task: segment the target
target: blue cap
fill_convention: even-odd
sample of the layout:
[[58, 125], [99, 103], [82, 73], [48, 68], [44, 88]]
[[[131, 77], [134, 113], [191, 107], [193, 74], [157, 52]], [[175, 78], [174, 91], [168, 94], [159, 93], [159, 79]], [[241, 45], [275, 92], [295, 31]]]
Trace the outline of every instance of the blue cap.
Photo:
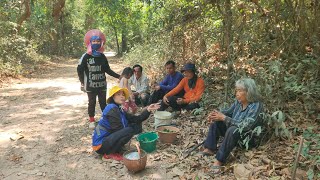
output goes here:
[[195, 64], [189, 63], [187, 63], [187, 65], [186, 63], [181, 71], [182, 73], [187, 70], [192, 70], [194, 73], [196, 71]]

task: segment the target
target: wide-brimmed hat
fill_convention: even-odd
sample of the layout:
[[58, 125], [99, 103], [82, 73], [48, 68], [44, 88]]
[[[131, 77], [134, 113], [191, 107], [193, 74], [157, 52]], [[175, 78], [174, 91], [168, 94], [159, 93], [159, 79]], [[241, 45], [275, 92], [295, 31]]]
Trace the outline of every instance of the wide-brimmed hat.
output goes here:
[[119, 91], [123, 91], [125, 96], [126, 101], [129, 97], [129, 92], [127, 88], [120, 88], [119, 86], [115, 86], [113, 87], [109, 90], [109, 95], [107, 99], [107, 103], [108, 103], [110, 102], [112, 97], [113, 97], [113, 95]]
[[188, 63], [184, 65], [183, 69], [181, 69], [181, 71], [182, 73], [187, 70], [193, 70], [191, 71], [196, 72], [195, 64], [191, 63]]
[[100, 30], [96, 29], [93, 29], [89, 31], [85, 34], [84, 41], [84, 42], [87, 48], [87, 53], [91, 55], [92, 54], [91, 43], [92, 39], [93, 41], [92, 37], [98, 38], [101, 42], [101, 46], [97, 51], [101, 53], [105, 52], [104, 51], [104, 46], [102, 45], [104, 45], [106, 41], [106, 37], [105, 36]]

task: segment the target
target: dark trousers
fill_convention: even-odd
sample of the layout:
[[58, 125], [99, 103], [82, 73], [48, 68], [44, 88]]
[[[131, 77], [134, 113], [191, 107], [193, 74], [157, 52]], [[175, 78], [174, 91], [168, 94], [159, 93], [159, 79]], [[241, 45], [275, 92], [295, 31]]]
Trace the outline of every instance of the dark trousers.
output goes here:
[[147, 106], [148, 104], [149, 99], [150, 95], [149, 93], [140, 93], [140, 94], [135, 96], [135, 101], [137, 105]]
[[97, 151], [96, 152], [100, 154], [106, 154], [119, 153], [122, 149], [123, 146], [130, 141], [131, 138], [136, 134], [138, 134], [142, 132], [142, 124], [140, 123], [138, 124], [132, 124], [128, 127], [122, 129], [113, 133], [108, 136], [103, 140], [101, 148]]
[[148, 103], [148, 105], [155, 103], [156, 103], [164, 97], [165, 93], [163, 90], [159, 89], [160, 90], [155, 90], [150, 96]]
[[96, 98], [98, 95], [98, 100], [100, 105], [101, 111], [103, 111], [106, 105], [106, 91], [94, 91], [92, 92], [87, 92], [88, 98], [88, 111], [89, 117], [94, 117], [95, 115]]
[[224, 138], [221, 145], [216, 154], [216, 159], [221, 162], [225, 163], [230, 153], [234, 148], [237, 144], [240, 139], [240, 135], [239, 131], [235, 131], [237, 127], [233, 126], [227, 127], [225, 123], [221, 121], [216, 121], [210, 125], [209, 132], [204, 144], [204, 147], [209, 149], [212, 151], [216, 151], [217, 149], [217, 142], [218, 144], [219, 137], [224, 137]]
[[175, 111], [182, 110], [180, 109], [192, 110], [196, 108], [198, 108], [201, 106], [197, 103], [181, 104], [182, 105], [177, 104], [177, 99], [182, 97], [174, 96], [170, 96], [172, 97], [168, 97], [169, 105], [169, 106], [162, 101], [161, 104], [161, 108], [160, 106], [159, 111], [163, 111], [169, 107], [170, 106]]

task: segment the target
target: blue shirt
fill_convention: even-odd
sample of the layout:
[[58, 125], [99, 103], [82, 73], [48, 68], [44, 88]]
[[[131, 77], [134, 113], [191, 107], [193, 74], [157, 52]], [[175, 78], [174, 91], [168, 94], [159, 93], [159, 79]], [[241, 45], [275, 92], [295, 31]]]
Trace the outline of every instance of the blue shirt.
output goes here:
[[239, 101], [235, 101], [229, 109], [221, 111], [226, 116], [225, 121], [226, 125], [227, 124], [238, 126], [241, 124], [245, 126], [244, 129], [247, 130], [251, 129], [254, 124], [256, 124], [257, 120], [259, 117], [260, 113], [262, 113], [263, 107], [262, 103], [259, 102], [255, 102], [249, 103], [246, 109], [242, 110], [242, 105]]
[[160, 89], [164, 91], [166, 93], [170, 91], [178, 85], [181, 80], [184, 76], [179, 72], [175, 72], [175, 74], [171, 75], [170, 74], [166, 75], [165, 79], [161, 82], [159, 83], [160, 87]]

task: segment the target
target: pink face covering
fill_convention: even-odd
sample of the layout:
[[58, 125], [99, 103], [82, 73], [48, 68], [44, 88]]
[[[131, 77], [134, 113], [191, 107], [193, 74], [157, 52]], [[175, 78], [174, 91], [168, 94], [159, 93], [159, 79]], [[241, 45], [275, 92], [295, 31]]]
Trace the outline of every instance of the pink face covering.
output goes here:
[[99, 30], [97, 29], [93, 29], [89, 31], [88, 31], [85, 36], [84, 38], [84, 42], [87, 48], [87, 53], [91, 55], [92, 55], [92, 50], [90, 40], [92, 36], [96, 36], [100, 37], [101, 41], [101, 47], [96, 51], [102, 53], [104, 52], [104, 48], [103, 46], [106, 41], [105, 35]]

